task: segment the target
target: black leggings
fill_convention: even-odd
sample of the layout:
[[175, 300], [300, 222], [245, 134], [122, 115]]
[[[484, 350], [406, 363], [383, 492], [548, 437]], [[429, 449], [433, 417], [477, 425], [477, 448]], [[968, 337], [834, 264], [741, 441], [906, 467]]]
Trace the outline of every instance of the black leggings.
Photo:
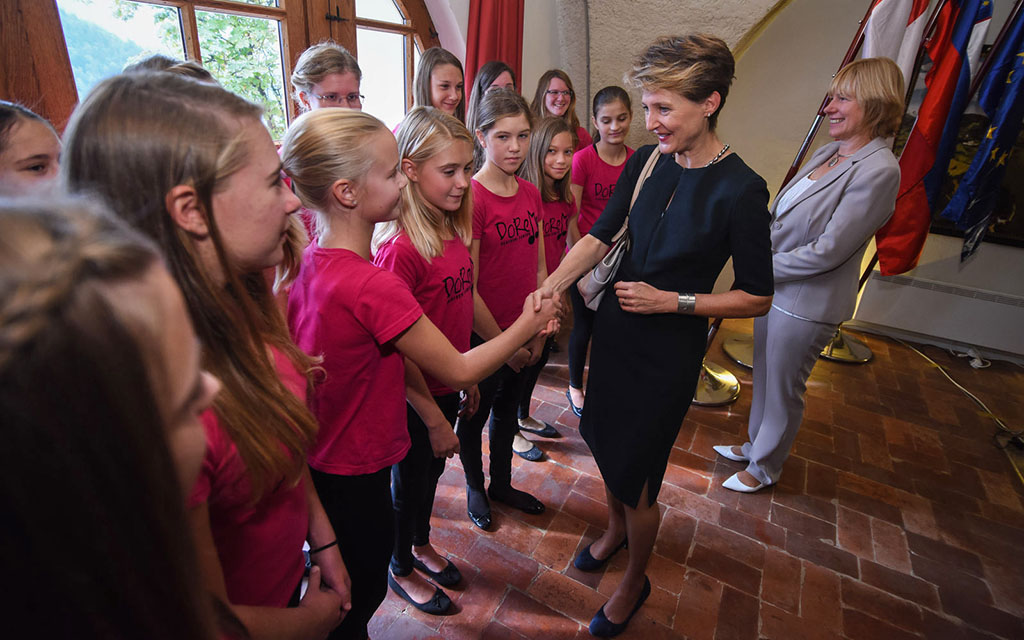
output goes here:
[[[482, 459], [482, 429], [491, 416], [489, 435], [491, 488], [499, 490], [511, 487], [512, 442], [519, 428], [516, 416], [518, 410], [521, 373], [517, 373], [505, 364], [499, 370], [479, 383], [480, 404], [477, 412], [470, 419], [458, 418], [456, 430], [460, 443], [460, 457], [465, 473], [467, 485], [477, 491], [484, 491], [484, 479]], [[473, 347], [483, 342], [474, 333], [471, 342]]]
[[573, 324], [569, 339], [568, 355], [570, 386], [579, 389], [583, 389], [583, 375], [596, 312], [586, 307], [582, 297], [575, 282], [568, 289], [572, 306], [573, 318]]
[[[392, 466], [392, 494], [396, 534], [391, 560], [391, 570], [397, 576], [408, 576], [413, 570], [412, 546], [422, 546], [429, 543], [430, 519], [438, 480], [445, 468], [446, 458], [434, 456], [426, 426], [411, 406], [407, 406], [407, 423], [412, 446], [403, 460]], [[433, 398], [451, 425], [456, 421], [460, 400], [459, 394], [453, 393]]]
[[545, 342], [543, 346], [542, 354], [538, 362], [521, 370], [521, 386], [519, 394], [519, 403], [517, 416], [519, 420], [524, 420], [530, 416], [530, 405], [533, 392], [541, 372], [548, 361], [551, 349], [554, 342], [554, 337], [550, 337]]
[[351, 579], [352, 607], [341, 623], [329, 636], [330, 640], [362, 640], [367, 637], [367, 624], [387, 594], [387, 577], [388, 565], [394, 543], [394, 517], [390, 492], [391, 466], [373, 473], [356, 476], [343, 476], [324, 473], [310, 469], [314, 485], [336, 534], [341, 554]]

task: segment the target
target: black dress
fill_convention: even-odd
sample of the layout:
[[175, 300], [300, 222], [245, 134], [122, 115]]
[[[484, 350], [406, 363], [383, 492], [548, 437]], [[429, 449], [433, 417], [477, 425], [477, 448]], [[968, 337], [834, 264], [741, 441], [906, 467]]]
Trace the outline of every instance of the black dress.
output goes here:
[[[594, 456], [607, 486], [616, 498], [635, 509], [646, 482], [650, 504], [656, 501], [672, 447], [694, 394], [705, 349], [708, 318], [675, 314], [636, 314], [623, 311], [612, 289], [603, 298], [595, 318], [586, 401], [580, 429]], [[733, 258], [736, 288], [761, 297], [773, 294], [773, 284], [767, 189], [765, 182], [734, 153], [707, 168], [683, 169], [670, 154], [662, 157], [642, 188], [629, 219], [630, 246], [616, 277], [616, 281], [643, 281], [658, 289], [682, 293], [710, 293], [729, 256]], [[635, 185], [644, 164], [657, 147], [652, 145], [638, 150], [626, 164], [607, 207], [589, 233], [608, 245], [624, 220]]]

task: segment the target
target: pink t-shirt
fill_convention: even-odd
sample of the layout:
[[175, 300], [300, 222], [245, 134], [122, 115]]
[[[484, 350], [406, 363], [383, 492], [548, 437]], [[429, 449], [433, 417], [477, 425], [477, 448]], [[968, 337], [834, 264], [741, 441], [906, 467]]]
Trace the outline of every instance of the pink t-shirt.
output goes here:
[[542, 216], [544, 236], [545, 258], [546, 268], [549, 276], [557, 268], [566, 250], [568, 223], [574, 209], [574, 204], [561, 201], [542, 202]]
[[[199, 475], [188, 502], [189, 509], [207, 502], [212, 534], [224, 576], [229, 600], [234, 605], [286, 607], [303, 574], [305, 565], [302, 548], [308, 532], [309, 512], [304, 481], [293, 484], [283, 482], [263, 496], [259, 503], [252, 505], [252, 489], [245, 464], [235, 444], [221, 426], [213, 411], [208, 409], [201, 417], [206, 434], [207, 448]], [[285, 355], [274, 350], [275, 362], [283, 383], [300, 398], [305, 398], [306, 382]]]
[[[600, 158], [595, 145], [591, 144], [575, 153], [573, 157], [571, 176], [572, 183], [583, 187], [579, 216], [577, 222], [581, 235], [586, 235], [603, 211], [608, 201], [614, 192], [617, 181], [625, 165], [625, 161], [619, 166], [610, 165]], [[634, 149], [627, 147], [626, 161], [633, 154]]]
[[[379, 247], [373, 263], [394, 273], [406, 283], [426, 315], [461, 353], [469, 350], [473, 321], [473, 266], [469, 251], [459, 238], [452, 238], [445, 242], [442, 255], [428, 261], [418, 252], [403, 231]], [[455, 392], [423, 371], [424, 375], [431, 393], [437, 397]]]
[[575, 152], [585, 147], [593, 145], [593, 139], [583, 126], [580, 126], [576, 128], [577, 143], [573, 151]]
[[537, 288], [538, 254], [538, 219], [543, 209], [539, 190], [531, 183], [517, 176], [518, 189], [515, 195], [507, 197], [495, 195], [474, 179], [472, 183], [473, 195], [473, 238], [480, 241], [477, 284], [480, 295], [502, 331], [512, 325], [521, 313], [525, 298]]
[[317, 439], [309, 454], [309, 464], [320, 472], [350, 476], [373, 473], [400, 461], [411, 446], [406, 425], [403, 357], [390, 342], [408, 328], [422, 315], [422, 311], [405, 284], [393, 274], [373, 265], [354, 252], [344, 249], [325, 249], [314, 243], [306, 249], [296, 281], [291, 286], [288, 304], [288, 324], [297, 345], [308, 354], [324, 357], [309, 405], [320, 425]]

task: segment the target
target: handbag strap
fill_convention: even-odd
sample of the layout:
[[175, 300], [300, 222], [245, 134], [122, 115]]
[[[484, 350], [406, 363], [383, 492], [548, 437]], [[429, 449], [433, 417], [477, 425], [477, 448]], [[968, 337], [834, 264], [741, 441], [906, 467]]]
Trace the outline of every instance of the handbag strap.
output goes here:
[[657, 162], [661, 156], [659, 149], [656, 147], [652, 152], [642, 169], [641, 173], [636, 184], [631, 198], [630, 207], [622, 226], [613, 238], [613, 244], [619, 240], [627, 231], [629, 218], [632, 208], [646, 180], [652, 173]]

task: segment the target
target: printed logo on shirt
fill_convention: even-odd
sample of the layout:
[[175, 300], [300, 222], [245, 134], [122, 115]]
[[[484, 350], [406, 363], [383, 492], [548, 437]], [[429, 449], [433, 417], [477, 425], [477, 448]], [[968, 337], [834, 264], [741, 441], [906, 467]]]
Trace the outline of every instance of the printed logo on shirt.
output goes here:
[[568, 214], [566, 213], [557, 218], [546, 220], [544, 228], [544, 235], [548, 238], [554, 237], [560, 240], [567, 236], [568, 222]]
[[605, 185], [596, 181], [594, 184], [594, 197], [599, 200], [607, 200], [611, 198], [615, 189], [615, 183]]
[[528, 210], [525, 216], [514, 216], [510, 222], [505, 222], [499, 221], [495, 222], [495, 226], [501, 245], [509, 244], [524, 239], [530, 244], [534, 244], [538, 235], [538, 230], [537, 217], [535, 213]]
[[472, 267], [464, 267], [460, 269], [457, 277], [448, 276], [443, 279], [444, 288], [447, 298], [449, 304], [467, 294], [472, 294]]

